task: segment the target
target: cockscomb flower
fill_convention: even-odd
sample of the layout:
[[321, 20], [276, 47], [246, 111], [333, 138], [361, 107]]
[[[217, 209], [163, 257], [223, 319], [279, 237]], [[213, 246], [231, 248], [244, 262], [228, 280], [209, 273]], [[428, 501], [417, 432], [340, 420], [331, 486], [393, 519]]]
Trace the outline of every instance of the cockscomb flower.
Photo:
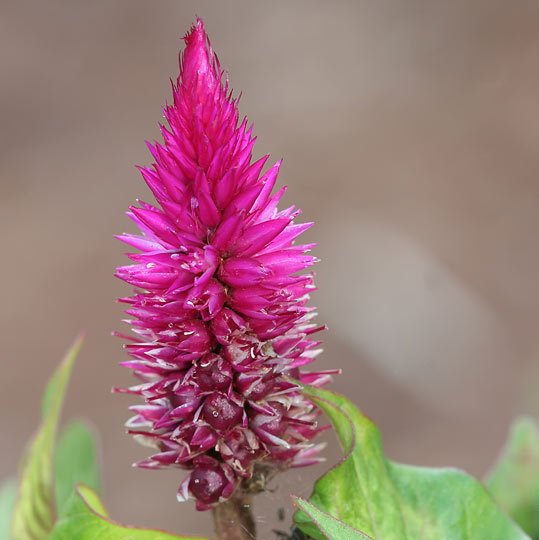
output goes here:
[[128, 255], [134, 264], [117, 268], [117, 276], [136, 288], [133, 296], [119, 300], [128, 304], [128, 319], [136, 338], [124, 336], [131, 359], [121, 364], [132, 369], [142, 383], [121, 391], [141, 396], [145, 402], [130, 408], [136, 414], [128, 422], [128, 431], [157, 451], [137, 466], [149, 468], [177, 467], [191, 471], [179, 488], [178, 499], [195, 498], [198, 510], [205, 510], [226, 499], [259, 468], [282, 468], [315, 464], [320, 447], [310, 441], [323, 428], [317, 427], [317, 409], [299, 393], [294, 379], [314, 385], [324, 384], [333, 372], [307, 372], [302, 369], [314, 360], [320, 343], [311, 336], [322, 328], [312, 322], [314, 311], [306, 305], [313, 287], [313, 275], [301, 272], [317, 260], [307, 253], [313, 245], [295, 245], [295, 238], [312, 225], [293, 223], [300, 212], [293, 207], [278, 211], [277, 205], [285, 189], [273, 193], [280, 162], [262, 173], [268, 155], [252, 163], [254, 139], [245, 119], [240, 123], [237, 103], [208, 41], [201, 19], [186, 36], [177, 84], [173, 86], [173, 103], [163, 109], [169, 127], [160, 126], [164, 142], [148, 145], [155, 161], [151, 168], [139, 168], [159, 206], [140, 202], [127, 213], [141, 231], [140, 235], [123, 234], [117, 238], [139, 251]]

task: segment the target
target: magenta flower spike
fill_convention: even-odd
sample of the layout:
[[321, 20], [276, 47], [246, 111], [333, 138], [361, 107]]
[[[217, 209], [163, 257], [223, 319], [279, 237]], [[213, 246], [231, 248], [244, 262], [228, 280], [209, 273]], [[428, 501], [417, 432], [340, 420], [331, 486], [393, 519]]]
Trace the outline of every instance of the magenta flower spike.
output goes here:
[[317, 262], [308, 252], [313, 245], [295, 244], [295, 239], [313, 224], [293, 223], [300, 212], [293, 207], [277, 210], [284, 188], [273, 194], [280, 162], [261, 174], [268, 156], [252, 163], [254, 139], [245, 119], [240, 123], [237, 103], [208, 41], [201, 19], [186, 36], [177, 84], [173, 86], [173, 103], [163, 109], [169, 128], [161, 126], [164, 143], [148, 144], [155, 162], [151, 168], [139, 168], [159, 206], [140, 202], [127, 213], [141, 231], [140, 235], [125, 234], [117, 237], [139, 251], [128, 255], [134, 264], [117, 268], [117, 276], [137, 288], [131, 297], [123, 298], [135, 338], [125, 337], [131, 359], [121, 364], [133, 370], [141, 384], [120, 391], [142, 396], [144, 403], [130, 407], [135, 415], [127, 423], [129, 432], [156, 452], [137, 466], [149, 468], [177, 467], [191, 471], [178, 491], [178, 499], [195, 498], [197, 509], [205, 510], [230, 497], [255, 471], [317, 464], [320, 447], [310, 441], [323, 428], [317, 427], [318, 410], [300, 394], [293, 378], [312, 385], [323, 385], [335, 371], [306, 372], [302, 369], [316, 358], [320, 342], [311, 337], [322, 328], [312, 322], [315, 312], [306, 304], [314, 287], [312, 274], [298, 273]]

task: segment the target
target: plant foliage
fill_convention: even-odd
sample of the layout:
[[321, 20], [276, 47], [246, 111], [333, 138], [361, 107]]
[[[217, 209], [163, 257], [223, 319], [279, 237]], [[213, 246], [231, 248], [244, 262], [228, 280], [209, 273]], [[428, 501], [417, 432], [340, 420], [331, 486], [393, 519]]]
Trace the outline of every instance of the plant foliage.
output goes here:
[[[346, 456], [341, 463], [316, 482], [310, 501], [313, 506], [376, 540], [522, 540], [528, 538], [512, 520], [498, 508], [487, 491], [477, 480], [458, 470], [415, 467], [391, 462], [384, 456], [380, 433], [376, 425], [362, 414], [348, 399], [329, 391], [305, 386], [304, 393], [325, 411], [334, 426]], [[323, 540], [327, 537], [303, 510], [295, 514], [296, 525], [315, 540]]]

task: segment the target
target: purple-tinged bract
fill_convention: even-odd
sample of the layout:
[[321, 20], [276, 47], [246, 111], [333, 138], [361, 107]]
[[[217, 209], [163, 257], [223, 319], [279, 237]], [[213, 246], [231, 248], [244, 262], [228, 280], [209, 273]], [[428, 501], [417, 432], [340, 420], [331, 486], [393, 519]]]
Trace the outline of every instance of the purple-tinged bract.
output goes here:
[[137, 338], [129, 338], [126, 347], [132, 359], [121, 364], [132, 369], [142, 383], [123, 391], [141, 396], [145, 403], [130, 408], [136, 415], [128, 421], [129, 432], [157, 450], [139, 467], [156, 468], [175, 466], [191, 471], [180, 487], [178, 499], [195, 498], [200, 511], [230, 497], [242, 479], [251, 477], [255, 466], [283, 468], [317, 463], [319, 446], [309, 442], [322, 429], [316, 426], [317, 411], [299, 392], [292, 378], [318, 386], [328, 380], [330, 372], [304, 372], [302, 368], [314, 360], [319, 343], [310, 336], [321, 329], [312, 324], [313, 308], [306, 305], [313, 286], [312, 274], [299, 273], [317, 261], [308, 252], [312, 245], [295, 244], [296, 237], [311, 225], [293, 223], [300, 212], [293, 207], [278, 211], [277, 206], [285, 188], [273, 193], [280, 162], [261, 174], [268, 156], [252, 163], [254, 139], [245, 119], [239, 123], [238, 104], [228, 87], [228, 78], [222, 71], [206, 36], [201, 19], [185, 37], [185, 50], [180, 56], [180, 75], [173, 89], [173, 104], [163, 108], [169, 127], [160, 126], [164, 142], [148, 145], [155, 161], [152, 167], [140, 169], [159, 206], [140, 202], [127, 213], [141, 231], [140, 235], [123, 234], [118, 238], [139, 251], [128, 255], [134, 264], [117, 269], [117, 276], [137, 288], [133, 296], [120, 300], [128, 305], [128, 321]]

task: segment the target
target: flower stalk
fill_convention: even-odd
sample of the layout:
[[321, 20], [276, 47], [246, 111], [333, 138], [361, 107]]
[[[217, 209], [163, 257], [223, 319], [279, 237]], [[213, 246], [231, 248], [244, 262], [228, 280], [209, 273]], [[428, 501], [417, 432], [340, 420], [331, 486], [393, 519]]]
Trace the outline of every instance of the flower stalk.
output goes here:
[[214, 527], [218, 540], [252, 540], [256, 538], [256, 529], [254, 517], [252, 512], [251, 503], [252, 496], [239, 488], [231, 498], [217, 505], [212, 511], [214, 523]]

